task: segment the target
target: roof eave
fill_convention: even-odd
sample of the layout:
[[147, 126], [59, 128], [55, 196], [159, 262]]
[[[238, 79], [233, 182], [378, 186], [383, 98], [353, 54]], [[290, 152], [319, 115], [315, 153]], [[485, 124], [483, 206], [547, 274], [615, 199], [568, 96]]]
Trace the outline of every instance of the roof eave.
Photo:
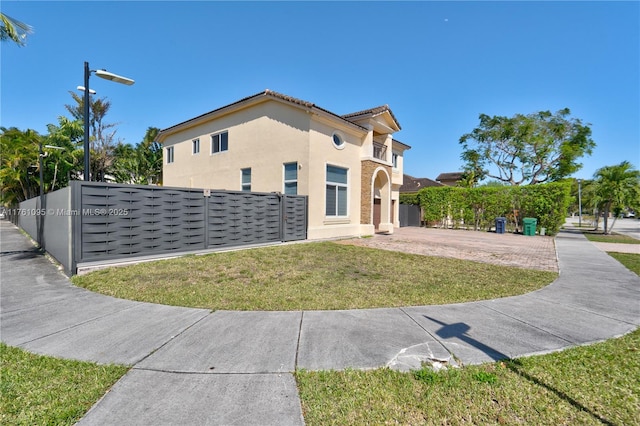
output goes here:
[[212, 120], [220, 116], [229, 114], [239, 109], [246, 108], [253, 104], [257, 104], [270, 100], [281, 102], [330, 119], [339, 121], [345, 125], [359, 131], [366, 131], [366, 128], [318, 106], [312, 103], [304, 101], [275, 92], [268, 89], [264, 91], [219, 108], [169, 127], [161, 130], [156, 137], [156, 141], [162, 144], [165, 139], [170, 135], [187, 128], [192, 127], [204, 122]]

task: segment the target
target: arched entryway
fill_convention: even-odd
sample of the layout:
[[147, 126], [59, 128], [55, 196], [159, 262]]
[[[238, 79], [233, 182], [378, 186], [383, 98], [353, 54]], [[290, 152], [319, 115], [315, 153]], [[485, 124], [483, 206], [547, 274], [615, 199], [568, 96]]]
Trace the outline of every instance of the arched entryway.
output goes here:
[[374, 173], [372, 179], [372, 222], [376, 232], [393, 232], [392, 215], [391, 190], [391, 182], [387, 171], [383, 168], [378, 168]]

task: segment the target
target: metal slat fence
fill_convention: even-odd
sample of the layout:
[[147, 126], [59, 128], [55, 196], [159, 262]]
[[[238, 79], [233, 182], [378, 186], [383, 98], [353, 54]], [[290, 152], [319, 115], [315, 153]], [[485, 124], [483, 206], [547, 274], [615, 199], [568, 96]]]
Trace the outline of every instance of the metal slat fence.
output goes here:
[[[65, 196], [69, 209], [48, 209], [42, 225], [38, 225], [29, 217], [21, 217], [20, 226], [25, 230], [43, 227], [43, 245], [60, 239], [61, 232], [70, 236], [68, 243], [72, 261], [58, 259], [72, 275], [80, 263], [117, 261], [131, 258], [207, 250], [258, 244], [307, 239], [307, 197], [286, 195], [277, 193], [256, 193], [179, 188], [72, 181], [70, 187], [46, 195], [44, 199]], [[34, 200], [27, 200], [20, 205], [30, 206]], [[55, 220], [56, 227], [46, 226]]]

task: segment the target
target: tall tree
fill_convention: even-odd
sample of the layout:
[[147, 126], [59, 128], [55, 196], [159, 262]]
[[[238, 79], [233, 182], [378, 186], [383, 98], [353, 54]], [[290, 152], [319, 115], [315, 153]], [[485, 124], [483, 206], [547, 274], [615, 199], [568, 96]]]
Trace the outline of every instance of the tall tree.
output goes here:
[[121, 183], [148, 184], [161, 184], [162, 178], [162, 153], [161, 146], [155, 141], [159, 128], [149, 127], [142, 141], [134, 147], [124, 144], [118, 144], [114, 151], [114, 159], [110, 173], [115, 177], [116, 181]]
[[0, 167], [0, 181], [2, 204], [6, 206], [13, 205], [30, 198], [37, 196], [39, 192], [39, 145], [43, 137], [33, 130], [22, 131], [14, 127], [10, 128], [0, 127], [0, 152], [2, 152]]
[[19, 46], [24, 46], [26, 43], [26, 37], [33, 32], [33, 28], [29, 25], [12, 18], [5, 14], [0, 12], [0, 41], [11, 41], [15, 43]]
[[141, 159], [143, 173], [147, 184], [162, 184], [163, 155], [161, 145], [156, 140], [158, 134], [161, 129], [154, 127], [148, 127], [142, 142], [137, 146], [137, 150]]
[[[90, 174], [95, 181], [104, 181], [113, 160], [113, 151], [117, 142], [115, 141], [116, 127], [116, 123], [106, 123], [104, 119], [112, 104], [105, 98], [101, 98], [95, 99], [90, 96], [89, 116], [90, 138]], [[77, 120], [84, 121], [84, 96], [80, 96], [75, 93], [70, 91], [70, 93], [76, 104], [68, 105], [64, 105], [68, 112]]]
[[[60, 126], [48, 125], [49, 135], [43, 136], [30, 129], [22, 131], [14, 127], [10, 128], [0, 128], [0, 149], [2, 153], [0, 167], [0, 186], [2, 190], [2, 205], [14, 205], [25, 200], [39, 195], [40, 181], [40, 170], [39, 151], [42, 144], [44, 156], [42, 160], [43, 172], [43, 188], [45, 193], [55, 190], [68, 185], [68, 181], [78, 176], [83, 156], [83, 152], [77, 141], [82, 142], [82, 124], [69, 121], [63, 117], [59, 117]], [[51, 148], [52, 145], [61, 149]]]
[[[47, 126], [48, 134], [45, 138], [46, 144], [56, 146], [62, 148], [61, 150], [53, 150], [47, 153], [48, 155], [45, 165], [45, 189], [47, 192], [67, 186], [70, 180], [79, 179], [82, 174], [83, 164], [83, 129], [82, 122], [78, 120], [73, 121], [61, 115], [58, 119], [58, 125], [50, 124]], [[46, 179], [48, 175], [51, 175], [51, 180]]]
[[603, 212], [604, 216], [604, 234], [610, 233], [610, 228], [608, 228], [608, 217], [612, 209], [621, 209], [625, 207], [640, 205], [640, 171], [634, 169], [630, 162], [624, 161], [617, 165], [603, 167], [597, 170], [594, 175], [594, 190], [598, 200], [599, 210]]
[[477, 181], [490, 177], [511, 185], [534, 184], [561, 180], [583, 167], [577, 160], [587, 154], [591, 154], [595, 144], [591, 137], [591, 128], [580, 120], [570, 117], [570, 110], [566, 108], [553, 114], [549, 110], [527, 115], [517, 114], [512, 117], [480, 115], [480, 125], [471, 132], [462, 136], [459, 143], [464, 147], [461, 157], [466, 163], [465, 168], [467, 175], [472, 176]]

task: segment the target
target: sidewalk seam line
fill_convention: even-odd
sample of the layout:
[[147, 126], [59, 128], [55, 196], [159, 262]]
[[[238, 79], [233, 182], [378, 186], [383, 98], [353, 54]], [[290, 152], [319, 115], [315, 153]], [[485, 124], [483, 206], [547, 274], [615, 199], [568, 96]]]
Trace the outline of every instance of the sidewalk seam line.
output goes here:
[[461, 367], [465, 366], [464, 365], [463, 361], [452, 352], [444, 343], [444, 342], [439, 339], [424, 327], [410, 315], [405, 311], [403, 307], [397, 308], [402, 312], [413, 322], [420, 328], [429, 336], [442, 346]]
[[[69, 326], [44, 335], [24, 342], [21, 342], [20, 345], [28, 344], [61, 333], [68, 331], [95, 321], [97, 321], [116, 314], [126, 311], [135, 307], [136, 306], [132, 306], [126, 308], [115, 311], [74, 324]], [[144, 302], [133, 302], [138, 305]], [[13, 312], [19, 312], [18, 310]]]
[[294, 373], [286, 371], [270, 371], [242, 372], [218, 372], [210, 371], [212, 372], [200, 371], [183, 371], [177, 370], [157, 369], [145, 367], [140, 367], [132, 366], [131, 370], [148, 372], [155, 373], [161, 373], [183, 375], [201, 375], [212, 376], [216, 375], [220, 376], [225, 375], [257, 375], [280, 376], [289, 374], [293, 375]]
[[639, 323], [630, 322], [622, 319], [616, 318], [597, 312], [590, 310], [573, 303], [561, 303], [547, 297], [536, 295], [534, 297], [549, 303], [560, 306], [567, 306], [578, 311], [584, 312], [604, 318], [605, 318], [622, 323], [627, 324], [634, 326], [640, 325]]
[[151, 351], [146, 355], [141, 358], [136, 362], [132, 366], [133, 369], [135, 366], [142, 362], [151, 356], [164, 347], [169, 343], [176, 338], [180, 336], [188, 330], [189, 330], [200, 322], [209, 317], [215, 313], [216, 312], [210, 312], [197, 320], [183, 329], [183, 330], [176, 334], [172, 336], [167, 340], [159, 346]]
[[523, 324], [527, 325], [527, 326], [543, 332], [550, 335], [555, 337], [572, 345], [576, 344], [577, 342], [569, 340], [556, 334], [542, 328], [529, 323], [521, 319], [508, 314], [497, 309], [491, 307], [487, 305], [483, 302], [479, 303], [480, 306], [495, 312], [508, 318], [510, 318]]
[[296, 345], [296, 349], [294, 363], [294, 372], [297, 371], [298, 365], [298, 359], [300, 346], [302, 331], [304, 315], [305, 311], [301, 311], [301, 315], [299, 324], [297, 341]]

